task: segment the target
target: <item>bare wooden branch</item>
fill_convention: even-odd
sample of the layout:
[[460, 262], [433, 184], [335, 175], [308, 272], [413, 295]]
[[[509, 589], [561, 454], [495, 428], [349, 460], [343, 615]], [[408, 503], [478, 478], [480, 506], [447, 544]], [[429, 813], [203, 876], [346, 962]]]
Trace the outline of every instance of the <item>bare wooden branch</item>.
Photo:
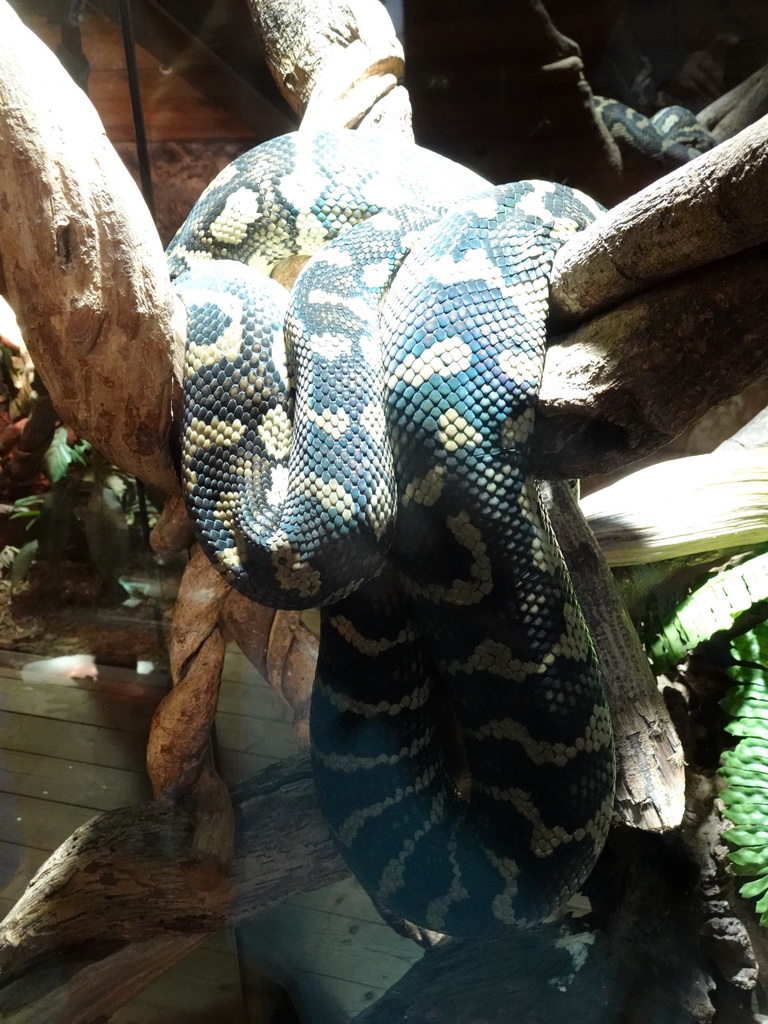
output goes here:
[[[233, 794], [236, 830], [231, 874], [224, 870], [230, 856], [229, 803], [204, 759], [221, 655], [218, 613], [241, 638], [249, 630], [234, 597], [223, 601], [216, 584], [211, 615], [203, 629], [194, 613], [175, 641], [173, 659], [179, 686], [157, 717], [149, 752], [155, 790], [170, 800], [100, 816], [77, 832], [47, 863], [0, 928], [0, 1016], [4, 1021], [79, 1024], [110, 1013], [209, 930], [246, 918], [297, 891], [325, 884], [347, 875], [316, 808], [307, 762], [294, 761], [271, 770]], [[124, 173], [112, 159], [90, 111], [60, 83], [50, 55], [30, 48], [14, 17], [0, 5], [0, 195], [0, 227], [4, 240], [2, 270], [29, 337], [36, 339], [35, 355], [61, 383], [53, 398], [64, 416], [122, 465], [172, 489], [175, 479], [166, 442], [174, 311], [159, 244], [135, 195], [122, 200]], [[306, 125], [349, 124], [359, 120], [404, 128], [404, 93], [395, 83], [402, 67], [400, 50], [375, 0], [356, 0], [347, 5], [252, 0], [277, 78], [295, 110], [306, 112]], [[682, 380], [677, 351], [664, 334], [675, 321], [671, 300], [654, 316], [660, 292], [623, 311], [622, 360], [637, 346], [638, 329], [664, 336], [648, 358], [614, 370], [625, 391], [596, 421], [612, 427], [610, 442], [625, 458], [669, 431], [659, 409], [677, 405]], [[729, 381], [758, 372], [762, 338], [744, 326], [755, 304], [739, 320], [741, 304], [765, 296], [757, 267], [741, 256], [732, 266], [734, 279], [752, 265], [752, 276], [743, 287], [701, 276], [677, 297], [700, 324], [719, 317], [730, 348], [728, 361], [710, 365], [714, 334], [695, 352], [706, 361], [706, 388], [686, 410], [714, 401], [714, 376], [727, 368]], [[717, 222], [722, 245], [752, 245], [741, 234], [749, 202], [761, 197], [755, 168], [764, 158], [757, 142], [736, 161], [712, 160], [718, 202], [733, 207], [725, 217], [707, 204], [708, 181], [702, 177], [688, 242], [702, 262], [720, 257], [702, 240]], [[693, 265], [683, 246], [664, 263], [655, 250], [670, 250], [668, 225], [649, 216], [628, 227], [633, 247], [617, 264], [618, 228], [597, 229], [598, 245], [610, 267], [632, 275], [641, 284]], [[294, 620], [261, 618], [259, 638], [267, 631], [273, 644], [263, 657], [267, 674], [278, 677], [299, 703], [310, 671], [307, 650], [291, 662], [297, 644]], [[572, 416], [591, 415], [615, 353], [601, 327], [572, 341], [571, 355], [582, 341], [607, 353], [600, 375], [582, 365], [582, 388]], [[669, 807], [631, 780], [626, 786], [647, 822], [656, 816], [658, 828], [674, 820], [679, 773], [674, 770]], [[21, 229], [7, 209], [23, 200], [35, 223]], [[732, 320], [744, 341], [745, 368], [734, 366]], [[75, 113], [46, 114], [52, 93]], [[675, 376], [660, 400], [652, 396], [659, 377]], [[648, 754], [663, 776], [663, 753], [651, 742]], [[657, 710], [644, 694], [649, 722], [658, 724]], [[569, 473], [576, 460], [556, 444]], [[673, 209], [678, 220], [687, 202], [679, 196]], [[559, 413], [566, 407], [553, 398], [547, 408]], [[614, 410], [627, 400], [637, 403], [622, 413]], [[644, 384], [631, 390], [638, 373]], [[678, 768], [670, 745], [670, 767]]]
[[721, 550], [749, 548], [768, 541], [768, 448], [725, 450], [714, 453], [675, 459], [644, 468], [583, 498], [581, 508], [609, 565], [637, 565]]
[[722, 141], [733, 136], [756, 121], [768, 112], [768, 65], [764, 65], [736, 87], [720, 97], [697, 114], [697, 119], [711, 130], [717, 141]]
[[[767, 66], [763, 66], [747, 78], [697, 112], [697, 120], [708, 129], [713, 130], [729, 113], [742, 104], [746, 97], [752, 93], [756, 85], [765, 75]], [[753, 118], [741, 126], [739, 130], [758, 119]]]
[[209, 735], [216, 707], [225, 647], [223, 638], [217, 624], [220, 612], [229, 590], [227, 583], [215, 570], [201, 550], [197, 547], [184, 572], [175, 608], [170, 653], [171, 673], [174, 686], [156, 710], [148, 743], [147, 764], [156, 797], [179, 798], [197, 779], [207, 754]]
[[302, 128], [356, 127], [365, 116], [376, 110], [375, 122], [378, 129], [383, 121], [392, 123], [395, 130], [410, 133], [410, 109], [405, 91], [397, 86], [404, 69], [402, 49], [385, 8], [372, 0], [299, 0], [249, 0], [267, 62], [278, 86], [287, 101], [302, 119]]
[[[230, 874], [222, 871], [220, 858], [203, 855], [195, 847], [196, 813], [162, 802], [101, 814], [82, 827], [45, 863], [0, 928], [0, 1019], [11, 1024], [29, 1021], [45, 1024], [84, 1024], [94, 1016], [56, 1015], [72, 992], [75, 1005], [83, 1005], [83, 969], [95, 967], [101, 1013], [111, 1013], [155, 976], [151, 960], [158, 952], [155, 936], [172, 935], [179, 957], [205, 933], [251, 918], [255, 913], [298, 892], [310, 890], [347, 877], [347, 871], [332, 842], [316, 804], [308, 760], [299, 756], [266, 769], [231, 792], [237, 821], [235, 853]], [[51, 991], [51, 953], [55, 953], [54, 992]], [[174, 959], [163, 943], [166, 967]], [[126, 966], [137, 973], [126, 979]]]
[[221, 624], [247, 657], [281, 697], [294, 711], [294, 734], [299, 747], [307, 748], [309, 744], [308, 726], [309, 706], [317, 656], [319, 639], [317, 633], [307, 627], [303, 613], [270, 609], [256, 604], [231, 589], [222, 611]]
[[560, 482], [546, 488], [548, 510], [571, 575], [600, 660], [614, 729], [618, 766], [614, 817], [623, 824], [649, 831], [666, 831], [679, 825], [684, 811], [685, 795], [684, 757], [682, 747], [652, 673], [644, 650], [619, 594], [616, 584], [591, 531], [578, 511], [575, 498], [568, 484]]
[[167, 498], [159, 518], [151, 533], [150, 540], [151, 547], [155, 554], [161, 561], [189, 548], [193, 540], [192, 528], [187, 513], [183, 495], [178, 491]]
[[609, 211], [605, 216], [564, 245], [557, 254], [551, 280], [551, 305], [554, 318], [582, 320], [654, 283], [755, 246], [768, 240], [768, 115], [732, 139], [669, 174]]
[[125, 469], [170, 491], [178, 485], [166, 439], [170, 425], [170, 341], [174, 332], [174, 301], [158, 236], [140, 193], [106, 138], [93, 107], [46, 46], [24, 27], [5, 0], [0, 1], [0, 235], [3, 241], [0, 257], [7, 291], [33, 359], [55, 405], [63, 419]]
[[626, 301], [620, 306], [593, 318], [548, 350], [534, 442], [537, 471], [544, 476], [585, 476], [612, 471], [655, 451], [711, 409], [768, 373], [768, 327], [764, 315], [768, 294], [768, 266], [763, 248], [753, 250], [695, 270]]

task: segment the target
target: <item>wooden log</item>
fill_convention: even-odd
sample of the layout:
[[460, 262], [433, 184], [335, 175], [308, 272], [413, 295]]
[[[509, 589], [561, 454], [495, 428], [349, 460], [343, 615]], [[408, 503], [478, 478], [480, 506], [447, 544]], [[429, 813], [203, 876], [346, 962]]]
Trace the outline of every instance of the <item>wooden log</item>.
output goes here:
[[[259, 791], [252, 809], [243, 794], [234, 794], [239, 826], [232, 886], [221, 869], [222, 853], [208, 848], [200, 831], [200, 813], [160, 806], [130, 810], [120, 822], [101, 816], [83, 837], [64, 846], [11, 914], [0, 937], [0, 964], [6, 984], [0, 996], [0, 1017], [22, 1008], [27, 1020], [53, 1021], [51, 1006], [65, 1007], [67, 987], [89, 958], [98, 961], [98, 1009], [79, 996], [83, 1021], [110, 1012], [153, 973], [149, 959], [161, 949], [152, 937], [158, 925], [174, 933], [187, 931], [196, 942], [200, 933], [289, 895], [293, 887], [321, 885], [345, 874], [316, 812], [308, 778], [300, 777], [292, 794]], [[57, 1002], [51, 999], [51, 953], [62, 958]], [[137, 940], [148, 943], [144, 951], [124, 945]], [[125, 979], [126, 968], [137, 971], [138, 979]], [[131, 430], [131, 424], [115, 424], [114, 431]], [[176, 780], [180, 772], [170, 769], [167, 778]], [[257, 852], [253, 861], [243, 849]], [[110, 997], [110, 977], [115, 989]]]
[[173, 932], [138, 943], [106, 942], [93, 947], [91, 958], [84, 963], [77, 953], [64, 951], [51, 958], [47, 966], [41, 964], [31, 973], [32, 983], [24, 977], [10, 981], [0, 992], [0, 1009], [4, 1021], [10, 1024], [92, 1024], [106, 1020], [136, 993], [150, 984], [207, 938], [207, 932], [189, 935]]
[[[230, 873], [222, 871], [220, 859], [195, 848], [196, 813], [162, 802], [100, 814], [75, 832], [41, 868], [20, 900], [0, 926], [0, 1019], [9, 1024], [87, 1024], [100, 1014], [108, 1016], [176, 959], [168, 944], [174, 941], [179, 958], [206, 933], [240, 922], [295, 893], [310, 890], [347, 877], [347, 871], [335, 848], [316, 804], [308, 759], [296, 756], [268, 768], [231, 791], [236, 823], [235, 851]], [[92, 1005], [86, 1000], [91, 971], [95, 971]]]
[[704, 266], [659, 285], [586, 322], [548, 350], [534, 442], [536, 472], [544, 476], [579, 476], [610, 472], [652, 453], [696, 421], [702, 414], [765, 376], [768, 369], [768, 330], [763, 313], [768, 299], [768, 266], [764, 248], [759, 248]]
[[[699, 122], [707, 128], [714, 131], [722, 120], [737, 108], [742, 107], [765, 77], [768, 66], [765, 65], [754, 72], [750, 76], [697, 112], [696, 117]], [[741, 130], [749, 124], [755, 121], [758, 117], [752, 117], [736, 130]], [[765, 110], [756, 116], [762, 116]]]
[[379, 130], [386, 123], [396, 132], [410, 135], [410, 106], [406, 92], [397, 84], [404, 70], [403, 51], [383, 5], [363, 0], [249, 0], [265, 58], [279, 89], [291, 107], [302, 119], [302, 128], [356, 127], [364, 117]]
[[551, 280], [551, 307], [553, 317], [563, 322], [584, 319], [660, 281], [745, 250], [768, 240], [768, 115], [728, 141], [669, 174], [607, 212], [605, 216], [565, 244], [556, 255]]
[[678, 826], [681, 822], [685, 803], [685, 779], [683, 750], [649, 665], [647, 657], [619, 593], [607, 563], [581, 514], [570, 486], [561, 482], [546, 487], [547, 507], [599, 657], [613, 725], [617, 756], [617, 779], [614, 818], [618, 823], [647, 831], [663, 832]]
[[174, 331], [175, 304], [158, 236], [140, 193], [106, 138], [93, 107], [52, 54], [21, 22], [5, 0], [0, 0], [0, 222], [2, 277], [32, 357], [55, 406], [64, 420], [123, 468], [169, 491], [178, 486], [167, 440], [170, 423], [170, 346]]
[[255, 604], [231, 589], [222, 611], [221, 625], [278, 694], [294, 711], [293, 729], [298, 746], [305, 749], [309, 746], [308, 726], [310, 701], [319, 644], [318, 629], [307, 626], [307, 613], [271, 609]]
[[768, 541], [768, 447], [743, 450], [722, 449], [715, 453], [675, 459], [644, 468], [585, 497], [581, 503], [581, 508], [609, 565], [616, 566], [637, 565], [717, 551], [745, 550]]
[[150, 543], [153, 551], [161, 562], [191, 547], [193, 540], [193, 534], [182, 493], [178, 491], [167, 498], [157, 522], [151, 532]]
[[763, 66], [746, 80], [729, 109], [725, 111], [711, 129], [713, 134], [718, 141], [722, 141], [733, 136], [753, 123], [768, 112], [768, 66]]
[[173, 687], [158, 707], [153, 718], [147, 753], [147, 765], [155, 797], [178, 799], [197, 779], [207, 754], [210, 730], [215, 712], [224, 654], [224, 642], [217, 624], [220, 611], [230, 589], [223, 577], [215, 571], [201, 549], [196, 548], [183, 576], [174, 612], [170, 649], [170, 664]]

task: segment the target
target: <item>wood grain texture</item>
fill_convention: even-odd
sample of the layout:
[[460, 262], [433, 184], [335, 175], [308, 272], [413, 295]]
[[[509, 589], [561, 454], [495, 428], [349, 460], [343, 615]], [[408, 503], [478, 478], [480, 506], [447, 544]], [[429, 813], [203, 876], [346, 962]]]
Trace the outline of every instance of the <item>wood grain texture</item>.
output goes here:
[[175, 489], [176, 479], [167, 442], [170, 425], [170, 341], [174, 332], [174, 300], [157, 233], [138, 190], [105, 137], [96, 112], [47, 47], [26, 28], [4, 0], [0, 7], [0, 233], [4, 241], [0, 257], [7, 292], [36, 366], [61, 416], [119, 466], [167, 490]]
[[669, 174], [608, 211], [606, 215], [565, 244], [556, 255], [551, 278], [551, 305], [553, 318], [571, 321], [588, 317], [660, 281], [745, 250], [768, 240], [768, 115], [719, 146]]
[[[591, 319], [553, 344], [547, 352], [534, 445], [535, 466], [541, 475], [582, 477], [611, 472], [652, 453], [698, 420], [703, 414], [765, 377], [768, 370], [768, 326], [763, 315], [768, 297], [768, 264], [765, 247], [756, 246], [744, 253], [697, 268], [654, 287]], [[653, 236], [647, 235], [646, 256], [650, 267], [661, 248]]]
[[581, 607], [598, 654], [613, 725], [617, 756], [617, 779], [614, 818], [617, 823], [651, 832], [664, 832], [681, 825], [685, 801], [685, 778], [683, 750], [644, 650], [606, 561], [579, 510], [569, 484], [560, 482], [547, 487], [547, 508], [576, 589]]
[[[210, 931], [251, 917], [259, 910], [298, 892], [334, 882], [348, 875], [317, 808], [308, 760], [297, 756], [265, 770], [254, 779], [233, 789], [232, 798], [236, 814], [236, 846], [230, 877], [221, 874], [218, 858], [202, 856], [195, 848], [196, 813], [157, 803], [103, 813], [76, 830], [46, 863], [0, 927], [0, 1018], [14, 1023], [33, 1019], [43, 1024], [62, 1024], [61, 1005], [74, 1007], [66, 1024], [85, 1024], [89, 1019], [83, 995], [91, 983], [94, 1005], [109, 1013]], [[56, 998], [38, 1000], [36, 993], [47, 990], [51, 951], [56, 951]], [[89, 973], [83, 974], [82, 948], [88, 948]]]
[[249, 0], [267, 63], [279, 89], [294, 111], [307, 119], [301, 125], [315, 128], [354, 127], [367, 115], [378, 131], [386, 124], [398, 133], [410, 134], [410, 108], [406, 93], [396, 86], [404, 68], [403, 52], [389, 17], [382, 5], [364, 0]]

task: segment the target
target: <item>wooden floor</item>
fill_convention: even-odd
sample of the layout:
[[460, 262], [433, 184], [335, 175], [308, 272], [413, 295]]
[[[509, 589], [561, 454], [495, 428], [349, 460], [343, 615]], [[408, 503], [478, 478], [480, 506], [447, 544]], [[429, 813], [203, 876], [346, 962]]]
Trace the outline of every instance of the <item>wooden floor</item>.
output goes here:
[[[163, 674], [140, 675], [99, 665], [98, 679], [70, 677], [65, 670], [45, 675], [37, 671], [27, 656], [0, 651], [0, 913], [7, 913], [38, 866], [73, 830], [97, 812], [151, 798], [144, 770], [144, 752], [151, 714], [168, 686]], [[344, 1024], [387, 989], [420, 955], [419, 949], [386, 929], [357, 885], [351, 881], [304, 895], [264, 913], [246, 927], [216, 934], [111, 1019], [115, 1024], [289, 1024], [297, 1018], [282, 989], [269, 978], [283, 982], [302, 1021], [308, 1024]], [[216, 739], [220, 769], [229, 784], [294, 751], [288, 710], [237, 649], [228, 651], [216, 724]]]

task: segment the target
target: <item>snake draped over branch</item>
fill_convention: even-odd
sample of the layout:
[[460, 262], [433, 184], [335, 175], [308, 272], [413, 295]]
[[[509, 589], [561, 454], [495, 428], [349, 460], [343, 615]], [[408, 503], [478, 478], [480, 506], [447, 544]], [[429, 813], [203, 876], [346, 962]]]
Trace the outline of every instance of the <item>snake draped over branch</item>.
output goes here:
[[[169, 268], [188, 312], [183, 431], [183, 471], [188, 507], [198, 539], [211, 560], [237, 590], [260, 603], [285, 608], [321, 607], [321, 639], [310, 721], [312, 755], [320, 807], [351, 870], [383, 912], [450, 935], [476, 935], [538, 922], [559, 910], [591, 872], [608, 830], [615, 782], [612, 732], [595, 653], [527, 462], [545, 345], [549, 269], [556, 248], [600, 213], [596, 203], [568, 187], [532, 181], [497, 187], [437, 154], [381, 136], [344, 131], [292, 134], [270, 141], [235, 160], [208, 187], [168, 248]], [[262, 273], [295, 253], [314, 253], [289, 294]]]

